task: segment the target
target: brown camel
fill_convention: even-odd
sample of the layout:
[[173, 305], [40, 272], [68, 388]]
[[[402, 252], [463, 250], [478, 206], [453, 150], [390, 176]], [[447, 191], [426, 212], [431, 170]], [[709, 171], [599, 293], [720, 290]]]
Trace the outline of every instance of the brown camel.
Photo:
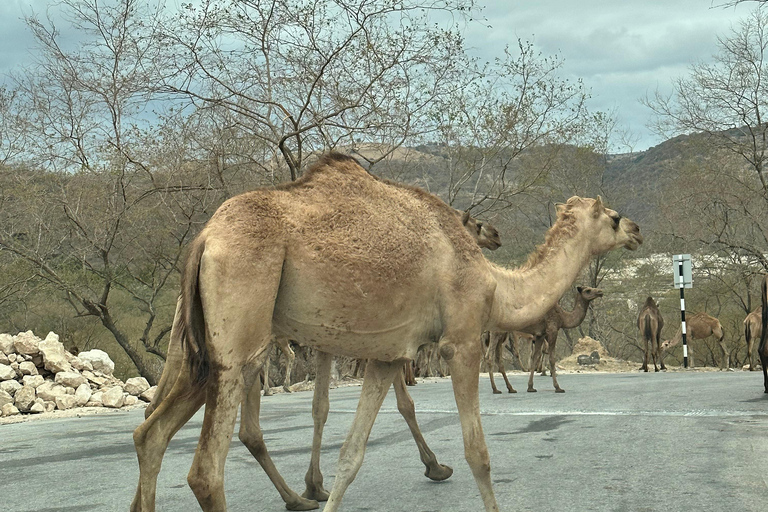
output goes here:
[[667, 370], [660, 356], [661, 333], [664, 323], [663, 318], [659, 310], [658, 305], [651, 296], [648, 296], [639, 314], [637, 324], [641, 335], [645, 342], [644, 361], [640, 369], [648, 373], [649, 349], [653, 361], [655, 372], [659, 371], [657, 364], [657, 358], [659, 361], [661, 370]]
[[[310, 466], [305, 477], [306, 489], [302, 498], [286, 485], [274, 466], [267, 452], [251, 445], [249, 448], [268, 474], [285, 501], [287, 509], [298, 510], [317, 507], [316, 501], [326, 501], [329, 494], [323, 487], [323, 478], [319, 462], [323, 426], [327, 418], [328, 408], [328, 389], [330, 385], [331, 360], [316, 366], [315, 397], [313, 404], [313, 415], [315, 419], [315, 432]], [[419, 451], [422, 462], [426, 467], [425, 476], [435, 481], [441, 481], [450, 477], [453, 471], [451, 467], [440, 464], [424, 439], [416, 420], [414, 403], [405, 386], [416, 384], [411, 360], [404, 363], [404, 374], [394, 382], [398, 408], [409, 426]], [[170, 340], [167, 359], [162, 376], [152, 401], [144, 412], [146, 419], [169, 392], [182, 367], [182, 358], [178, 357], [182, 352], [180, 336], [175, 335], [177, 330], [172, 330]], [[468, 213], [456, 210], [455, 213], [461, 217], [462, 224], [479, 247], [495, 250], [501, 246], [500, 237], [495, 227], [489, 223], [477, 220]], [[286, 387], [290, 381], [290, 371], [295, 356], [287, 338], [275, 336], [274, 341], [288, 358], [284, 390], [291, 391]], [[263, 382], [268, 383], [268, 372], [269, 358], [266, 359]], [[431, 344], [425, 346], [419, 353], [432, 353]], [[181, 319], [178, 310], [174, 322], [174, 329], [178, 329], [175, 323]], [[265, 385], [264, 390], [265, 397], [272, 394]], [[365, 360], [358, 360], [359, 365], [365, 366]], [[253, 394], [258, 395], [258, 389]]]
[[[510, 383], [503, 362], [503, 347], [506, 346], [521, 369], [527, 369], [523, 366], [520, 356], [519, 348], [521, 343], [529, 342], [533, 343], [536, 339], [532, 334], [516, 331], [514, 332], [487, 332], [483, 333], [483, 342], [486, 352], [485, 357], [492, 389], [494, 394], [499, 394], [501, 393], [496, 386], [494, 379], [494, 374], [493, 365], [495, 364], [499, 372], [504, 380], [509, 393], [517, 393]], [[532, 364], [532, 357], [529, 360], [529, 368]], [[536, 371], [541, 371], [540, 366]], [[531, 357], [533, 354], [533, 350], [531, 350]]]
[[749, 371], [754, 371], [756, 368], [753, 359], [753, 351], [756, 339], [759, 343], [762, 333], [762, 306], [760, 306], [747, 315], [743, 322], [744, 326], [745, 337], [747, 348], [747, 358], [749, 362]]
[[[573, 310], [569, 312], [564, 310], [558, 305], [548, 311], [540, 321], [523, 329], [519, 334], [527, 334], [533, 338], [534, 345], [529, 366], [528, 392], [537, 392], [533, 385], [533, 378], [536, 371], [541, 371], [542, 353], [546, 344], [549, 355], [550, 371], [556, 392], [561, 393], [566, 392], [558, 384], [556, 374], [556, 361], [555, 352], [558, 333], [561, 328], [574, 328], [579, 326], [583, 321], [591, 301], [603, 296], [603, 291], [597, 288], [583, 287], [577, 287]], [[485, 356], [488, 361], [490, 381], [494, 394], [500, 393], [495, 384], [493, 376], [493, 361], [495, 361], [505, 381], [509, 393], [516, 393], [507, 378], [501, 359], [501, 345], [506, 337], [506, 333], [493, 333]]]
[[156, 479], [168, 441], [203, 403], [207, 403], [201, 436], [188, 480], [203, 510], [226, 510], [222, 473], [238, 406], [244, 398], [241, 437], [247, 432], [259, 404], [251, 397], [273, 330], [327, 354], [369, 359], [358, 408], [340, 454], [336, 478], [325, 511], [337, 511], [344, 493], [362, 464], [366, 441], [385, 394], [406, 359], [413, 359], [420, 345], [439, 342], [441, 356], [449, 362], [464, 437], [465, 453], [487, 511], [498, 511], [491, 483], [490, 464], [479, 415], [478, 377], [482, 350], [477, 341], [483, 330], [514, 330], [531, 323], [552, 308], [592, 256], [620, 247], [636, 249], [642, 241], [638, 226], [596, 200], [574, 197], [558, 208], [558, 219], [543, 244], [522, 268], [512, 271], [489, 263], [448, 206], [436, 197], [415, 188], [394, 184], [372, 177], [350, 157], [328, 155], [296, 182], [274, 189], [262, 189], [234, 197], [221, 206], [191, 245], [182, 279], [180, 335], [187, 349], [182, 370], [168, 395], [134, 434], [141, 475], [132, 510], [153, 511]]
[[[729, 355], [723, 340], [724, 336], [723, 328], [718, 319], [702, 312], [694, 314], [686, 318], [687, 338], [692, 340], [695, 339], [704, 339], [713, 335], [718, 340], [722, 353], [721, 370], [729, 367]], [[665, 352], [671, 348], [679, 344], [682, 340], [682, 325], [677, 331], [674, 338], [670, 340], [665, 340], [661, 345], [661, 356], [660, 360], [663, 366], [663, 357]], [[690, 342], [688, 345], [689, 366], [694, 368], [694, 361], [692, 348]]]
[[768, 275], [764, 275], [761, 287], [761, 296], [762, 300], [761, 305], [761, 334], [758, 349], [758, 355], [760, 359], [762, 369], [764, 376], [764, 393], [768, 393], [768, 343], [765, 338], [768, 338]]

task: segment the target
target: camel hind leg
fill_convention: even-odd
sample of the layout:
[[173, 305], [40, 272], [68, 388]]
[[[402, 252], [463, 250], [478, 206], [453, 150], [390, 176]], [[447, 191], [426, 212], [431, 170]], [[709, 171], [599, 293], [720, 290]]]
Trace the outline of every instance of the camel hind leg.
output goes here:
[[286, 369], [285, 378], [283, 382], [283, 390], [290, 393], [291, 377], [292, 368], [295, 360], [295, 353], [290, 346], [290, 341], [287, 337], [277, 336], [275, 339], [282, 353], [286, 357], [285, 367]]
[[535, 392], [537, 391], [534, 387], [533, 383], [536, 370], [539, 365], [541, 361], [542, 355], [542, 349], [544, 341], [544, 335], [537, 335], [534, 342], [534, 348], [531, 357], [528, 385], [527, 392]]
[[346, 439], [340, 451], [337, 473], [331, 493], [323, 512], [334, 512], [338, 510], [345, 492], [348, 487], [354, 479], [362, 464], [367, 440], [378, 412], [397, 371], [402, 368], [402, 360], [391, 362], [385, 362], [369, 360], [356, 413]]
[[556, 369], [556, 346], [558, 334], [558, 330], [554, 330], [553, 332], [548, 333], [547, 339], [549, 346], [549, 359], [550, 373], [553, 381], [553, 385], [556, 393], [565, 393], [565, 390], [560, 387], [557, 380]]
[[451, 467], [440, 464], [437, 460], [435, 455], [429, 447], [424, 439], [416, 420], [414, 402], [407, 390], [405, 379], [402, 370], [394, 379], [394, 386], [396, 395], [398, 410], [405, 420], [417, 445], [422, 463], [425, 465], [425, 476], [434, 481], [440, 481], [445, 480], [451, 476], [454, 470]]
[[498, 338], [492, 334], [496, 334], [485, 331], [483, 334], [483, 342], [487, 341], [487, 346], [485, 354], [485, 359], [493, 394], [502, 394], [495, 384], [494, 375], [495, 342]]
[[509, 335], [508, 333], [504, 333], [499, 339], [496, 344], [494, 359], [497, 365], [498, 370], [503, 378], [508, 391], [508, 393], [518, 393], [511, 384], [508, 378], [505, 367], [503, 361], [503, 353], [504, 345], [506, 340]]

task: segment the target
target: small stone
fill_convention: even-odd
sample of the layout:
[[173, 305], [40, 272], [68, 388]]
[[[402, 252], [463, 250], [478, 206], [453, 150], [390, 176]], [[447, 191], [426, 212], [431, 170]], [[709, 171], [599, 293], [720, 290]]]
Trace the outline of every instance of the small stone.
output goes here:
[[45, 412], [53, 412], [56, 408], [56, 403], [52, 401], [44, 401], [43, 403], [45, 408]]
[[1, 390], [0, 391], [0, 407], [1, 407], [8, 403], [13, 404], [15, 400], [11, 394], [5, 391]]
[[72, 368], [66, 358], [66, 352], [63, 345], [58, 340], [58, 336], [50, 332], [47, 338], [39, 344], [39, 349], [43, 356], [44, 366], [46, 369], [54, 373], [65, 372], [71, 372]]
[[24, 412], [28, 411], [34, 402], [36, 397], [34, 388], [28, 386], [24, 386], [19, 390], [18, 390], [14, 396], [14, 404], [20, 411]]
[[4, 404], [0, 410], [2, 411], [2, 416], [4, 417], [16, 415], [20, 414], [20, 413], [19, 409], [12, 404]]
[[84, 361], [79, 358], [80, 357], [75, 356], [69, 361], [71, 366], [76, 370], [81, 372], [85, 370], [92, 371], [93, 367], [90, 362]]
[[102, 406], [103, 401], [102, 403], [103, 392], [102, 391], [98, 391], [94, 393], [93, 393], [90, 398], [88, 403], [95, 403], [99, 405], [97, 406]]
[[14, 341], [12, 335], [3, 332], [0, 336], [0, 351], [5, 355], [9, 355], [14, 352]]
[[76, 404], [76, 400], [74, 395], [64, 395], [60, 396], [57, 396], [55, 400], [56, 406], [59, 410], [65, 410], [73, 408]]
[[29, 410], [30, 413], [41, 413], [45, 412], [45, 408], [44, 404], [35, 402], [37, 403], [32, 404]]
[[83, 406], [90, 401], [92, 394], [91, 387], [86, 383], [82, 383], [76, 390], [75, 395], [75, 399], [78, 406]]
[[115, 408], [119, 408], [123, 406], [124, 400], [123, 390], [120, 386], [115, 386], [103, 392], [102, 398], [102, 402], [105, 407]]
[[10, 360], [8, 356], [6, 354], [1, 351], [0, 352], [0, 364], [10, 365]]
[[85, 377], [79, 373], [75, 372], [60, 372], [55, 375], [55, 382], [68, 387], [76, 388], [87, 381]]
[[0, 381], [4, 381], [8, 380], [15, 379], [17, 375], [15, 371], [12, 366], [7, 365], [3, 364], [0, 364]]
[[36, 389], [46, 381], [41, 375], [25, 375], [22, 379], [23, 384], [26, 386], [30, 386]]
[[103, 377], [96, 376], [95, 373], [87, 370], [83, 370], [82, 374], [88, 381], [92, 382], [98, 386], [103, 386], [108, 380], [107, 378]]
[[137, 396], [150, 388], [148, 381], [143, 377], [136, 377], [126, 380], [124, 388], [126, 392], [133, 396]]
[[35, 364], [31, 361], [25, 361], [19, 364], [19, 369], [23, 375], [38, 375], [39, 373]]
[[14, 340], [14, 348], [17, 354], [26, 354], [31, 355], [39, 353], [39, 345], [40, 339], [31, 332], [33, 331], [28, 331], [23, 333], [19, 333]]
[[16, 393], [16, 391], [22, 387], [22, 384], [15, 380], [8, 380], [0, 382], [0, 389], [6, 392], [12, 396]]
[[54, 401], [57, 396], [67, 395], [66, 389], [64, 386], [55, 383], [51, 381], [46, 381], [37, 387], [36, 391], [38, 396], [46, 400], [50, 401]]
[[106, 352], [98, 349], [91, 349], [93, 350], [78, 353], [78, 358], [84, 362], [90, 363], [95, 371], [100, 371], [107, 375], [111, 375], [113, 372], [115, 367], [114, 363]]
[[157, 390], [157, 386], [153, 386], [139, 395], [140, 396], [138, 397], [147, 402], [152, 402], [153, 399], [156, 391]]
[[136, 405], [139, 401], [138, 397], [132, 395], [128, 395], [124, 397], [124, 402], [123, 406], [129, 406]]
[[7, 356], [10, 362], [12, 363], [17, 361], [18, 356], [16, 353], [12, 353]]

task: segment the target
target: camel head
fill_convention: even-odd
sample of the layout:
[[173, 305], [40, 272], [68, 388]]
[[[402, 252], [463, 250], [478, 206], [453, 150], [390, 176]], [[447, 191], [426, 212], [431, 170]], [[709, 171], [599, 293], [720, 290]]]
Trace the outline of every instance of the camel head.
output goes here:
[[489, 223], [480, 221], [471, 216], [468, 210], [462, 213], [461, 221], [463, 225], [481, 248], [486, 248], [492, 251], [497, 249], [502, 245], [499, 233], [496, 228]]
[[605, 207], [600, 196], [595, 199], [573, 196], [566, 203], [557, 205], [558, 219], [570, 216], [574, 217], [577, 228], [591, 234], [590, 238], [592, 246], [591, 251], [593, 255], [601, 254], [620, 247], [635, 250], [642, 244], [643, 240], [639, 227], [635, 222], [622, 216], [614, 210]]
[[584, 287], [578, 286], [577, 291], [579, 294], [585, 301], [590, 302], [594, 300], [603, 296], [603, 290], [598, 288]]
[[660, 348], [663, 352], [664, 351], [668, 350], [671, 346], [673, 346], [672, 340], [665, 340], [661, 343]]

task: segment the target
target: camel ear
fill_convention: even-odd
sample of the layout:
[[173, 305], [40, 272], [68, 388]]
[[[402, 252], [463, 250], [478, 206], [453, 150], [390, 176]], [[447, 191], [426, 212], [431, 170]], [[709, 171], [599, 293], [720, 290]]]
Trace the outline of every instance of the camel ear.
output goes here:
[[604, 206], [600, 195], [599, 197], [599, 194], [593, 206], [593, 217], [597, 217], [602, 214], [604, 210]]
[[555, 203], [556, 213], [559, 214], [565, 211], [566, 205], [565, 203]]
[[468, 210], [462, 214], [462, 224], [465, 225], [466, 225], [469, 220], [470, 214]]

